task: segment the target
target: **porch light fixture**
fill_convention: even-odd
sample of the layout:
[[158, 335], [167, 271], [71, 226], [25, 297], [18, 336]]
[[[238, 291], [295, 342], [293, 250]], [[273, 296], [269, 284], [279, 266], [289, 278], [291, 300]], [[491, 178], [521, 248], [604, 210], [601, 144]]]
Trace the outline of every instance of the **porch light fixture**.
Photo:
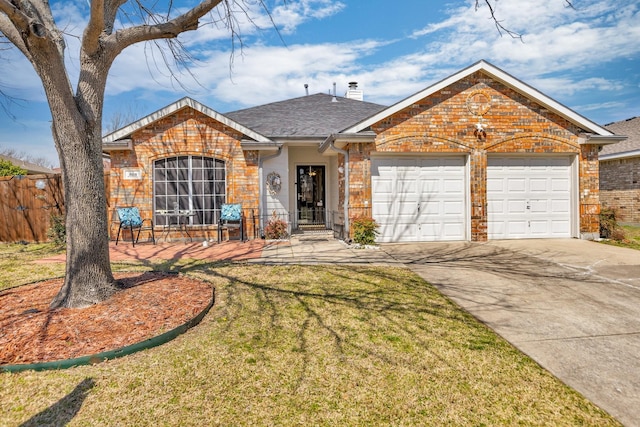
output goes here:
[[312, 169], [310, 165], [309, 167], [309, 174], [307, 175], [314, 177], [312, 176], [316, 176], [316, 172], [313, 170]]

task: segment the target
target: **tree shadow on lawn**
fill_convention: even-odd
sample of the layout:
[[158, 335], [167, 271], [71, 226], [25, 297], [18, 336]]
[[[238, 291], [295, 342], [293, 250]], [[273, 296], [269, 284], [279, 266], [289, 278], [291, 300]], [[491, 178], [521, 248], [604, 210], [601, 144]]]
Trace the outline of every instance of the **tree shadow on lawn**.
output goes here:
[[81, 382], [68, 394], [49, 407], [34, 416], [20, 425], [20, 427], [37, 427], [47, 425], [63, 426], [68, 424], [77, 414], [80, 410], [84, 401], [88, 395], [90, 391], [95, 385], [93, 378], [86, 378]]
[[[400, 362], [387, 354], [388, 348], [379, 348], [371, 343], [350, 339], [350, 333], [357, 329], [367, 329], [375, 339], [388, 344], [401, 336], [420, 348], [421, 353], [428, 353], [441, 363], [455, 369], [453, 363], [436, 348], [431, 347], [430, 338], [424, 340], [420, 335], [428, 336], [433, 333], [429, 319], [437, 318], [462, 325], [467, 328], [483, 327], [445, 298], [433, 287], [406, 269], [339, 265], [335, 266], [268, 266], [246, 265], [251, 269], [269, 269], [283, 280], [268, 278], [268, 272], [253, 279], [231, 274], [231, 270], [224, 270], [232, 264], [196, 265], [192, 271], [196, 277], [220, 278], [228, 281], [225, 292], [226, 303], [220, 316], [226, 319], [223, 333], [231, 335], [247, 328], [243, 325], [250, 311], [258, 318], [265, 318], [257, 332], [266, 340], [284, 324], [288, 323], [290, 314], [298, 312], [291, 307], [298, 307], [303, 314], [296, 317], [296, 341], [293, 351], [300, 354], [302, 367], [297, 383], [301, 386], [313, 354], [310, 341], [318, 339], [318, 335], [328, 336], [333, 348], [332, 354], [341, 359], [350, 353], [366, 354], [386, 364], [394, 365]], [[471, 339], [478, 334], [473, 332], [467, 336]]]

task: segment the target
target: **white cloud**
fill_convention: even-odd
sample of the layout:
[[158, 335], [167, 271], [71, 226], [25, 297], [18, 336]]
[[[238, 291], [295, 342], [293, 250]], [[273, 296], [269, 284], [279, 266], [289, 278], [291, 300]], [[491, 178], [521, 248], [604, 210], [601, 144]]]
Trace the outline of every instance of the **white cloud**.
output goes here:
[[[176, 99], [186, 94], [176, 78], [187, 88], [187, 94], [209, 103], [215, 109], [247, 107], [303, 95], [305, 82], [313, 93], [331, 90], [333, 82], [337, 82], [339, 94], [343, 94], [348, 81], [357, 80], [368, 101], [390, 104], [414, 93], [481, 59], [487, 60], [552, 97], [570, 97], [588, 93], [598, 93], [608, 96], [625, 91], [630, 83], [624, 75], [613, 76], [592, 71], [621, 58], [637, 59], [640, 51], [640, 6], [636, 0], [582, 0], [575, 2], [577, 10], [566, 8], [564, 0], [499, 0], [496, 15], [506, 27], [523, 34], [523, 42], [505, 35], [500, 36], [485, 7], [474, 10], [475, 0], [454, 1], [441, 22], [410, 32], [408, 39], [384, 39], [381, 30], [372, 27], [369, 39], [325, 43], [320, 33], [314, 42], [283, 44], [275, 35], [273, 23], [278, 27], [286, 40], [295, 40], [295, 35], [303, 25], [326, 19], [345, 10], [345, 3], [333, 0], [292, 0], [273, 8], [270, 17], [257, 2], [248, 2], [250, 19], [244, 14], [237, 15], [237, 28], [243, 36], [244, 48], [235, 50], [235, 57], [230, 64], [231, 44], [229, 29], [210, 23], [197, 30], [185, 34], [180, 38], [200, 61], [191, 68], [195, 80], [186, 73], [173, 76], [165, 66], [161, 53], [152, 43], [135, 45], [124, 51], [113, 65], [107, 87], [108, 102], [113, 102], [134, 94], [137, 99], [152, 99], [158, 109], [168, 96]], [[82, 31], [86, 19], [83, 0], [72, 2], [57, 2], [56, 18], [71, 34]], [[20, 72], [21, 77], [11, 84], [28, 99], [43, 99], [38, 76]], [[68, 37], [70, 67], [72, 79], [77, 78], [78, 38]], [[0, 61], [0, 73], [7, 76], [13, 68]], [[31, 67], [23, 59], [16, 63], [20, 70]], [[603, 108], [613, 108], [603, 102]]]

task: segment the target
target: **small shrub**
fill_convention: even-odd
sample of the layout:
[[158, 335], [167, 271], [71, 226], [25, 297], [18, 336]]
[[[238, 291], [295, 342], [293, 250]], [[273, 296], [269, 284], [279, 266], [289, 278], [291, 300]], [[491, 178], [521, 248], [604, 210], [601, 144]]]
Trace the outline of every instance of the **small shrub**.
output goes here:
[[604, 238], [608, 238], [619, 241], [624, 240], [624, 230], [618, 225], [617, 218], [617, 214], [615, 210], [611, 208], [602, 208], [599, 219], [600, 225], [600, 237]]
[[275, 212], [265, 228], [265, 238], [268, 239], [278, 240], [288, 238], [288, 226], [287, 222], [277, 217]]
[[355, 217], [352, 223], [353, 238], [354, 242], [363, 245], [374, 245], [376, 237], [379, 234], [377, 230], [379, 226], [376, 221], [372, 218], [368, 217]]
[[66, 230], [65, 219], [64, 215], [55, 214], [51, 214], [50, 218], [51, 220], [51, 227], [47, 231], [47, 236], [55, 245], [60, 246], [65, 245], [66, 241]]
[[25, 169], [15, 165], [8, 160], [0, 159], [0, 176], [10, 176], [23, 175], [27, 175], [28, 171]]
[[621, 228], [615, 228], [612, 232], [610, 238], [618, 242], [622, 242], [626, 240], [626, 238], [625, 231]]

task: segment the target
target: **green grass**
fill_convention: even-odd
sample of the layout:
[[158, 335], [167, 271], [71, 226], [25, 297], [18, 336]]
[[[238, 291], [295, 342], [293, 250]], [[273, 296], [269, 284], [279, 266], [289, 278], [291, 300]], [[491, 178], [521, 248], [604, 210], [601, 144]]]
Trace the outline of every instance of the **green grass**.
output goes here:
[[625, 225], [620, 227], [624, 232], [624, 240], [604, 240], [601, 242], [608, 244], [621, 247], [625, 247], [633, 249], [640, 250], [640, 226]]
[[[137, 426], [266, 425], [272, 426], [501, 425], [620, 425], [614, 420], [441, 295], [418, 276], [401, 268], [332, 266], [266, 266], [185, 261], [160, 264], [150, 267], [178, 271], [214, 284], [217, 302], [202, 323], [177, 339], [163, 346], [101, 364], [60, 371], [0, 373], [0, 425], [59, 425], [68, 422], [70, 426], [133, 425]], [[34, 277], [35, 273], [0, 274], [1, 280], [10, 286], [22, 283], [23, 277]], [[138, 264], [117, 264], [117, 269], [145, 269]]]
[[61, 253], [65, 250], [48, 243], [40, 244], [27, 244], [11, 243], [13, 244], [0, 243], [0, 291], [9, 287], [15, 286], [49, 278], [63, 276], [65, 267], [63, 263], [39, 264], [31, 264], [32, 261], [44, 258]]

